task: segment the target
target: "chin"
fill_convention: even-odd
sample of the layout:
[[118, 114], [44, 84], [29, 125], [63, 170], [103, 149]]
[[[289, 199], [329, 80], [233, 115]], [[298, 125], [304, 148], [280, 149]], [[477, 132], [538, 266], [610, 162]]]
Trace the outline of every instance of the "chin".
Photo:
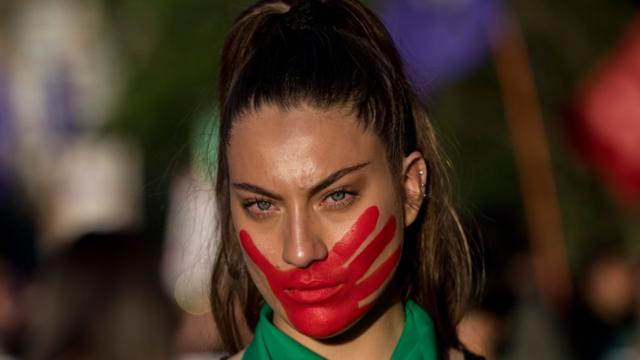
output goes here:
[[288, 311], [288, 321], [292, 327], [301, 333], [309, 337], [320, 340], [332, 338], [345, 332], [351, 328], [363, 318], [370, 309], [373, 304], [370, 304], [363, 307], [357, 308], [346, 306], [334, 306], [324, 307], [320, 306], [298, 309], [295, 311]]

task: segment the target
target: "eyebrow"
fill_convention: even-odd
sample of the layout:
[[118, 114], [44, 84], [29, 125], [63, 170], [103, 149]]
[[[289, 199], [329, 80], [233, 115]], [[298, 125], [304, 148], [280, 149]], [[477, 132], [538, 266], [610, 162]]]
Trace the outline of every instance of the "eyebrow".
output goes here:
[[[369, 162], [359, 164], [341, 169], [333, 173], [313, 186], [309, 192], [311, 197], [347, 175], [352, 173], [369, 165]], [[248, 183], [233, 183], [232, 186], [237, 189], [251, 192], [265, 196], [277, 200], [282, 200], [282, 197], [256, 185]]]

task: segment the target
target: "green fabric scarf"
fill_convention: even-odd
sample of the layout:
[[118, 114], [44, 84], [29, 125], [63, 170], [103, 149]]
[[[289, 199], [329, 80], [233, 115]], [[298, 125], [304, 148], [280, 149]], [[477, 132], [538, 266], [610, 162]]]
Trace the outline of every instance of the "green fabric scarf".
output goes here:
[[[266, 303], [261, 310], [254, 337], [244, 354], [243, 359], [248, 360], [277, 359], [323, 359], [322, 357], [308, 349], [279, 330], [270, 322], [274, 312]], [[437, 359], [436, 351], [435, 334], [432, 322], [428, 314], [410, 299], [405, 306], [405, 317], [406, 321], [400, 338], [390, 360], [410, 359], [433, 360]]]

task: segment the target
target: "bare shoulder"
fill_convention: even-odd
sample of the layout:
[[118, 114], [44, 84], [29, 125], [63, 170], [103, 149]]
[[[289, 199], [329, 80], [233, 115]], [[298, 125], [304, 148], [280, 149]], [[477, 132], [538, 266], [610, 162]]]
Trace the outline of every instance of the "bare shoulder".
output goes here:
[[243, 348], [243, 350], [228, 358], [228, 360], [241, 360], [244, 354], [245, 350]]

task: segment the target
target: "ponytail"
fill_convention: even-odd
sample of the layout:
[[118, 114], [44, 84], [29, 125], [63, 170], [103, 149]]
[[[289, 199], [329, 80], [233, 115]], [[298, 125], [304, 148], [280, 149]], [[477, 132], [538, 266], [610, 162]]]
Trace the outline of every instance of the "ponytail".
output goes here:
[[262, 299], [247, 271], [231, 220], [226, 149], [234, 120], [243, 112], [258, 109], [261, 104], [268, 103], [287, 108], [305, 103], [323, 108], [339, 105], [352, 106], [364, 128], [372, 130], [384, 144], [391, 173], [399, 175], [403, 157], [414, 151], [420, 151], [428, 163], [429, 179], [426, 198], [418, 218], [406, 231], [401, 266], [397, 273], [405, 299], [412, 299], [425, 308], [433, 320], [441, 359], [447, 358], [449, 348], [459, 346], [456, 329], [472, 292], [472, 269], [470, 249], [451, 200], [445, 162], [433, 128], [424, 108], [407, 81], [399, 54], [381, 21], [368, 9], [356, 0], [263, 0], [243, 12], [233, 25], [223, 48], [220, 73], [219, 98], [221, 108], [216, 188], [219, 224], [219, 244], [212, 279], [212, 309], [223, 341], [229, 352], [236, 352], [247, 344], [240, 329], [245, 324], [252, 330], [255, 326]]

